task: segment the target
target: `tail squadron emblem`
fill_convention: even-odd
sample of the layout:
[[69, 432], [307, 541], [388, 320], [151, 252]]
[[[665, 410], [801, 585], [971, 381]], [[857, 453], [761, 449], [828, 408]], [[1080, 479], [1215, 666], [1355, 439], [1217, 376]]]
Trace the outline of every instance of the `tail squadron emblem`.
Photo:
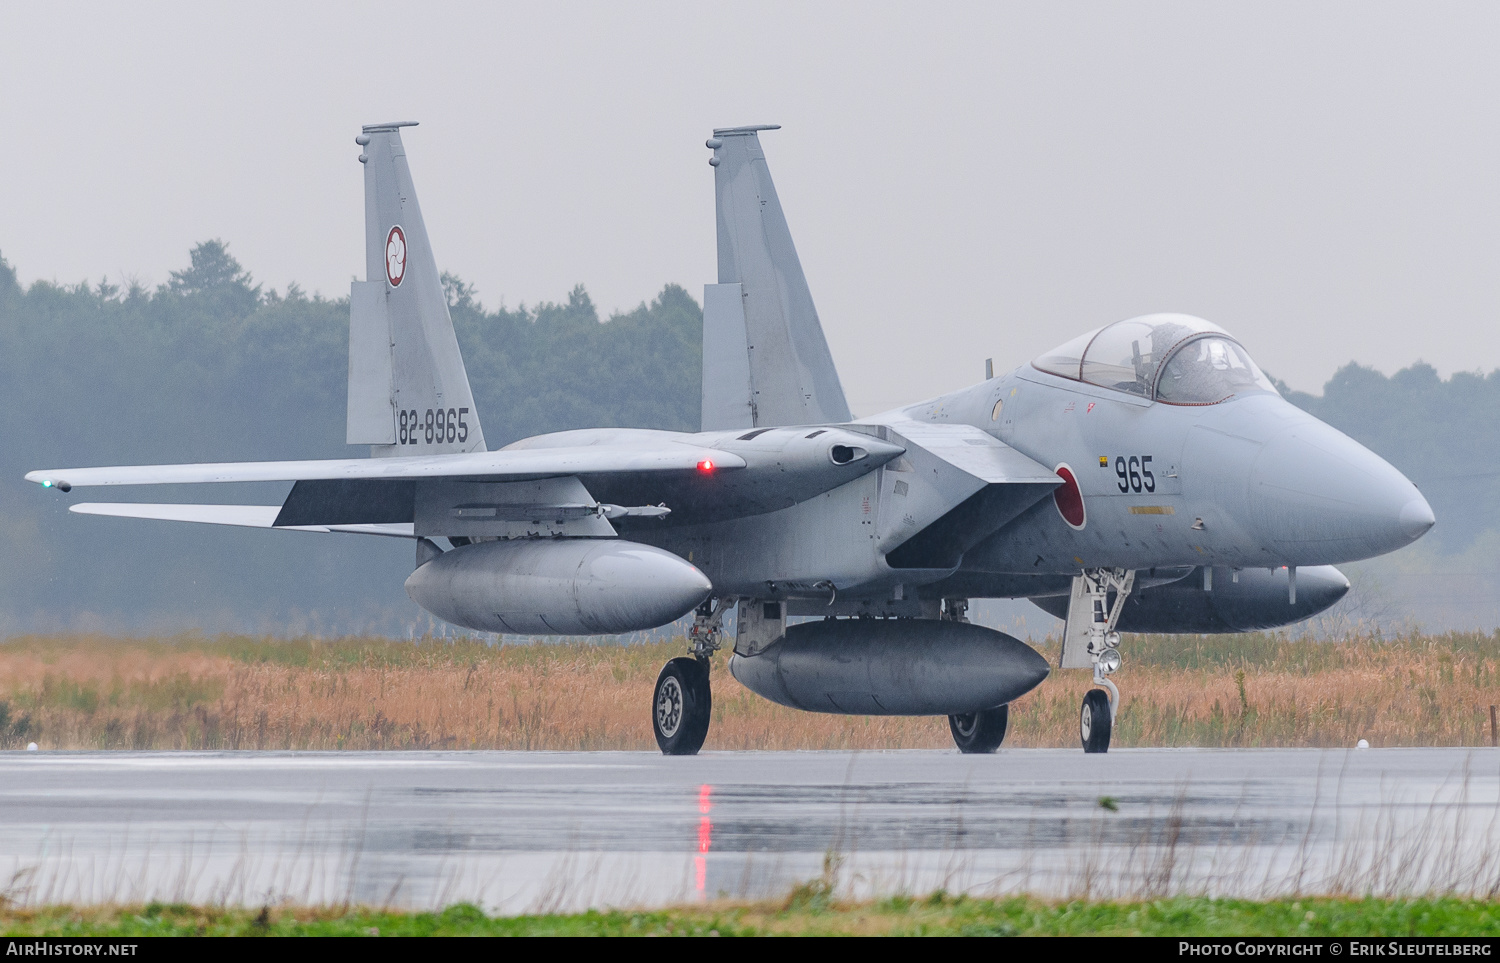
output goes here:
[[393, 226], [388, 233], [385, 251], [387, 276], [392, 288], [400, 285], [404, 276], [407, 254], [407, 249], [404, 233], [400, 226]]

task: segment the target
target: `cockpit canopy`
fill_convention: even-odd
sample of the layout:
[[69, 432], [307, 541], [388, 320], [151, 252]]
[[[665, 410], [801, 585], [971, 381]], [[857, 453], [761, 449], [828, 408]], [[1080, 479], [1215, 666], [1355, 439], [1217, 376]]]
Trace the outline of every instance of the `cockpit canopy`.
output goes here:
[[1254, 392], [1275, 392], [1275, 388], [1251, 359], [1243, 347], [1219, 327], [1196, 317], [1174, 314], [1156, 314], [1117, 322], [1083, 335], [1036, 359], [1032, 364], [1042, 371], [1170, 404], [1189, 405], [1216, 404], [1237, 395]]

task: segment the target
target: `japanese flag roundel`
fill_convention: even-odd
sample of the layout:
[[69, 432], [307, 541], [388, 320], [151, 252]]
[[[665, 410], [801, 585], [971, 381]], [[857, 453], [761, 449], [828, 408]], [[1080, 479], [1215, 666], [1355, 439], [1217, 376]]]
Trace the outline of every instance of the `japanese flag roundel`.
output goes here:
[[1086, 521], [1086, 512], [1084, 500], [1076, 477], [1071, 467], [1061, 462], [1054, 471], [1064, 483], [1053, 490], [1054, 503], [1063, 520], [1073, 529], [1080, 530], [1084, 528]]
[[399, 286], [403, 280], [406, 267], [407, 255], [407, 246], [402, 228], [398, 225], [391, 228], [387, 237], [385, 249], [385, 260], [388, 281], [393, 288]]

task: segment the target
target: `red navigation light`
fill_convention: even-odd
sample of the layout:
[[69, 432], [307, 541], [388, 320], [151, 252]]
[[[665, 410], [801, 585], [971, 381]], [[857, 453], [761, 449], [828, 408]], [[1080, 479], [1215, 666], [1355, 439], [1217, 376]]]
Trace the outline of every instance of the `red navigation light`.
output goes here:
[[698, 462], [696, 467], [700, 472], [706, 474], [714, 472], [714, 463], [709, 459], [705, 459]]

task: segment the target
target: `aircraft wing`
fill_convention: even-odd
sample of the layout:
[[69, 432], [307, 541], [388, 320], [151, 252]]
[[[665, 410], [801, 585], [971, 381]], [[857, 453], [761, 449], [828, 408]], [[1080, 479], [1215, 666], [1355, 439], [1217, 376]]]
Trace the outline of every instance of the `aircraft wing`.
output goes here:
[[670, 512], [683, 520], [721, 519], [773, 510], [825, 492], [898, 456], [904, 449], [861, 434], [836, 428], [813, 430], [796, 428], [767, 433], [698, 435], [642, 429], [597, 429], [536, 436], [499, 451], [312, 461], [257, 462], [49, 469], [28, 472], [26, 479], [65, 492], [81, 486], [293, 481], [291, 492], [273, 515], [266, 506], [135, 505], [90, 505], [84, 513], [258, 527], [396, 535], [429, 534], [514, 537], [535, 535], [605, 537], [617, 534], [610, 522], [617, 519], [663, 518]]
[[[69, 511], [81, 514], [142, 519], [179, 521], [267, 529], [273, 528], [282, 506], [142, 503], [81, 503], [70, 507]], [[415, 538], [412, 523], [364, 524], [321, 526], [283, 526], [278, 529], [324, 533], [349, 533]]]
[[67, 491], [73, 487], [98, 486], [288, 481], [404, 481], [458, 479], [506, 481], [575, 475], [693, 470], [706, 461], [716, 470], [745, 468], [745, 460], [727, 451], [669, 442], [645, 446], [611, 446], [595, 445], [401, 457], [43, 469], [26, 473], [26, 480]]

